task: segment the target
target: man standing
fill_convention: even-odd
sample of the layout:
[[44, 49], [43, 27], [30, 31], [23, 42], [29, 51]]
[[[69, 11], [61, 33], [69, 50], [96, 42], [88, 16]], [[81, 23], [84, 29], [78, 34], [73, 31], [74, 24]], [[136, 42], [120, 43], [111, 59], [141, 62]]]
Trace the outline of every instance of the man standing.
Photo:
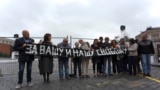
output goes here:
[[27, 85], [29, 86], [33, 86], [33, 83], [31, 83], [32, 78], [31, 77], [32, 63], [33, 59], [34, 61], [34, 57], [33, 55], [29, 55], [25, 54], [25, 49], [27, 44], [33, 44], [34, 42], [34, 40], [29, 37], [29, 33], [28, 30], [23, 30], [22, 33], [23, 37], [18, 39], [16, 39], [14, 47], [14, 50], [19, 52], [18, 63], [19, 61], [19, 66], [18, 81], [18, 86], [17, 84], [16, 89], [21, 88], [21, 86], [23, 82], [23, 76], [25, 65], [26, 63], [27, 65]]
[[[108, 67], [107, 65], [108, 69], [108, 75], [111, 76], [112, 76], [111, 67], [111, 63], [112, 57], [113, 56], [109, 55], [104, 57], [103, 68], [103, 74], [106, 75], [107, 74], [106, 71], [106, 61], [108, 63]], [[111, 44], [109, 42], [109, 37], [105, 37], [105, 40], [104, 45], [105, 49], [107, 49], [111, 48]]]
[[151, 61], [150, 60], [151, 54], [154, 54], [154, 49], [153, 44], [151, 40], [147, 40], [147, 35], [143, 35], [145, 36], [142, 36], [142, 40], [138, 43], [139, 54], [140, 53], [142, 59], [141, 63], [142, 62], [143, 74], [144, 78], [146, 76], [152, 76], [150, 75], [151, 65]]
[[[65, 68], [65, 78], [69, 80], [70, 79], [69, 74], [69, 57], [63, 56], [64, 55], [60, 56], [59, 55], [58, 60], [59, 72], [59, 76], [60, 80], [63, 80], [63, 74]], [[68, 44], [68, 40], [69, 39], [65, 38], [64, 37], [63, 42], [60, 43], [56, 46], [59, 48], [67, 48], [65, 49], [70, 48], [72, 47]], [[64, 70], [63, 68], [64, 66]]]
[[[104, 56], [99, 56], [100, 58], [100, 76], [101, 74], [105, 75], [104, 70], [102, 69], [104, 69], [106, 65], [104, 67]], [[99, 44], [98, 42], [99, 49], [104, 49], [103, 37], [99, 37]], [[105, 63], [106, 63], [106, 62], [105, 61]]]

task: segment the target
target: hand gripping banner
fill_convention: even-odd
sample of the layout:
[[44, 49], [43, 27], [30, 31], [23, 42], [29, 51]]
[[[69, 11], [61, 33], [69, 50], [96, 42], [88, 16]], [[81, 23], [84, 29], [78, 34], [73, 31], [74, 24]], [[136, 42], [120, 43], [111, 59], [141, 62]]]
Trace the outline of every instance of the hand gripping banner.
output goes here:
[[114, 48], [103, 49], [93, 50], [94, 51], [87, 50], [77, 49], [71, 48], [65, 49], [67, 48], [59, 48], [55, 46], [51, 45], [35, 44], [27, 44], [25, 51], [26, 54], [33, 55], [39, 55], [37, 56], [41, 55], [54, 56], [70, 57], [87, 57], [98, 56], [102, 56], [113, 55], [126, 54], [127, 50], [126, 48], [116, 48], [112, 49]]

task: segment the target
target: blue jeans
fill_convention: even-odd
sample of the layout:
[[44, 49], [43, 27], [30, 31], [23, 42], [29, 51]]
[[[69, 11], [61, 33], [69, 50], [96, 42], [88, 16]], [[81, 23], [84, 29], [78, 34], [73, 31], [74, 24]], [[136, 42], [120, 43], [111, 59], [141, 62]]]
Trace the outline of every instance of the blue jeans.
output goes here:
[[69, 78], [69, 67], [68, 63], [69, 65], [68, 61], [69, 62], [68, 58], [60, 58], [58, 59], [59, 71], [59, 78], [62, 79], [63, 79], [63, 73], [65, 69], [65, 75], [66, 79]]
[[111, 63], [112, 57], [110, 56], [106, 56], [108, 57], [105, 57], [103, 64], [103, 74], [107, 74], [106, 71], [106, 62], [108, 65], [108, 74], [111, 74]]
[[22, 84], [23, 82], [23, 76], [25, 65], [25, 63], [27, 63], [27, 83], [31, 82], [32, 79], [31, 78], [32, 65], [32, 61], [29, 62], [19, 62], [19, 67], [18, 80], [18, 84]]
[[149, 74], [151, 69], [151, 63], [150, 59], [151, 55], [149, 54], [142, 54], [141, 57], [142, 58], [141, 61], [142, 62], [143, 74]]

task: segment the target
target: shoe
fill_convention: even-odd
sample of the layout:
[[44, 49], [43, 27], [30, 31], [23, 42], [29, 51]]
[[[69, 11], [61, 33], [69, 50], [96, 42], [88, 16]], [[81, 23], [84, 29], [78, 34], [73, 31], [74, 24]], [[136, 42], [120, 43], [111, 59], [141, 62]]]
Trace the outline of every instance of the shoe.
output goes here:
[[87, 75], [85, 76], [88, 78], [91, 76]]
[[113, 74], [109, 74], [109, 76], [113, 76]]
[[65, 79], [61, 78], [59, 80], [61, 81]]
[[71, 80], [69, 77], [65, 79], [70, 80]]
[[50, 83], [50, 81], [48, 77], [47, 79], [47, 83]]
[[143, 73], [143, 77], [146, 77], [148, 75], [144, 74]]
[[26, 84], [28, 85], [26, 86], [30, 86], [30, 87], [34, 85], [34, 84], [30, 82]]
[[93, 77], [97, 77], [96, 73], [95, 75], [94, 73]]
[[17, 89], [21, 88], [21, 84], [18, 84], [18, 86], [17, 84], [15, 88]]
[[44, 79], [44, 83], [45, 82], [48, 80]]
[[152, 76], [148, 73], [147, 76], [150, 77]]
[[85, 78], [85, 75], [82, 75], [81, 78]]

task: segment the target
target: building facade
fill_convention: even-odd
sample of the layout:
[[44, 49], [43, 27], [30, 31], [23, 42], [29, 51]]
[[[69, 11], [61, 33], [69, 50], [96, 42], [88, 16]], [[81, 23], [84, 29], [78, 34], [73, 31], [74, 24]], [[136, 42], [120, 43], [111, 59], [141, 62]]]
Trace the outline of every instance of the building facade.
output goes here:
[[2, 37], [4, 38], [0, 37], [0, 57], [7, 57], [11, 56], [12, 48], [14, 44], [14, 40], [6, 38]]

